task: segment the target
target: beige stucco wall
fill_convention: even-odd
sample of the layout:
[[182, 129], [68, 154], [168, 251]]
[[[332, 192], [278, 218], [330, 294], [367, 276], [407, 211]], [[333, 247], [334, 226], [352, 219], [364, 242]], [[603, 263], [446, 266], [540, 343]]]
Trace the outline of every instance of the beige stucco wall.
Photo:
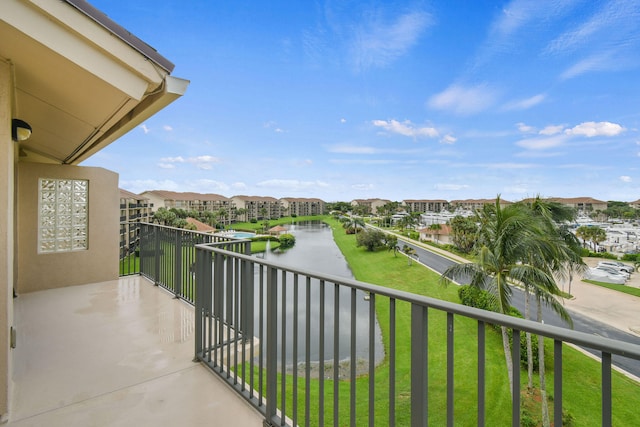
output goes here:
[[11, 86], [10, 65], [0, 60], [0, 421], [6, 421], [9, 407], [11, 361], [9, 339], [9, 332], [12, 325], [13, 312], [14, 250], [14, 161], [14, 143], [11, 138], [11, 101], [12, 97]]
[[[64, 165], [49, 165], [33, 163], [19, 163], [17, 188], [18, 210], [17, 226], [18, 230], [18, 267], [17, 288], [18, 294], [47, 289], [118, 279], [119, 214], [119, 200], [118, 175], [105, 169]], [[37, 246], [38, 218], [38, 178], [85, 179], [89, 181], [89, 217], [88, 250], [69, 252], [38, 254]]]

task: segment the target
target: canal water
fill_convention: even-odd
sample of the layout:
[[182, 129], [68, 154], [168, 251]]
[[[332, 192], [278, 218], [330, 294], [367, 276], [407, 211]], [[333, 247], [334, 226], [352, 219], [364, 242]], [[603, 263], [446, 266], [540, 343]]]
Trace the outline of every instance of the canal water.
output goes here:
[[[334, 241], [331, 228], [325, 223], [313, 221], [289, 225], [288, 232], [294, 235], [296, 240], [294, 247], [284, 251], [268, 251], [263, 255], [265, 259], [296, 269], [321, 273], [352, 279], [353, 275], [344, 257]], [[313, 363], [319, 360], [320, 348], [320, 323], [324, 321], [324, 361], [332, 361], [334, 356], [334, 308], [335, 290], [332, 283], [325, 283], [325, 312], [323, 320], [320, 313], [320, 282], [312, 279], [310, 287], [311, 313], [311, 325], [310, 359]], [[293, 276], [288, 274], [286, 290], [286, 362], [291, 370], [293, 363], [293, 318], [298, 317], [298, 365], [305, 360], [305, 343], [304, 339], [305, 323], [306, 279], [301, 279], [298, 288], [298, 313], [294, 313]], [[363, 291], [357, 291], [355, 300], [356, 310], [356, 332], [355, 337], [358, 372], [365, 373], [368, 366], [369, 354], [369, 300]], [[341, 287], [339, 293], [339, 329], [338, 351], [341, 370], [347, 370], [350, 364], [351, 340], [351, 288]], [[374, 334], [375, 338], [374, 351], [376, 365], [384, 359], [384, 352], [379, 325], [376, 318]], [[277, 329], [281, 331], [281, 322]], [[281, 354], [279, 343], [279, 359]]]

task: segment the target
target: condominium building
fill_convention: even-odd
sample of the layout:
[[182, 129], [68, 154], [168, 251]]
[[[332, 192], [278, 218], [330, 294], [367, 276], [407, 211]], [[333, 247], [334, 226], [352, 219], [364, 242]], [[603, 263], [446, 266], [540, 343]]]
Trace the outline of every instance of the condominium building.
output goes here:
[[325, 211], [325, 202], [320, 199], [314, 198], [282, 198], [280, 201], [282, 206], [283, 214], [294, 216], [301, 216], [322, 215]]
[[[452, 200], [449, 202], [449, 206], [454, 209], [459, 209], [466, 210], [474, 212], [475, 211], [483, 208], [483, 206], [488, 204], [495, 205], [497, 199], [466, 199], [462, 200]], [[502, 208], [513, 203], [504, 199], [500, 199], [500, 204]]]
[[232, 202], [237, 210], [243, 209], [242, 214], [238, 214], [237, 217], [238, 221], [246, 221], [266, 219], [276, 219], [282, 217], [282, 205], [280, 201], [272, 197], [252, 196], [238, 195], [231, 198]]
[[192, 211], [202, 212], [207, 211], [214, 212], [222, 210], [226, 210], [229, 217], [233, 217], [235, 211], [235, 207], [231, 199], [218, 194], [207, 193], [183, 192], [178, 192], [162, 190], [152, 190], [141, 193], [141, 196], [148, 198], [154, 204], [154, 211], [161, 207], [168, 209], [174, 208]]
[[151, 222], [153, 214], [152, 209], [153, 205], [148, 198], [132, 193], [123, 189], [119, 189], [120, 205], [120, 244], [121, 258], [134, 250], [138, 242], [139, 228], [131, 225], [132, 223]]
[[404, 206], [407, 211], [424, 213], [429, 212], [441, 212], [447, 210], [449, 206], [449, 202], [445, 200], [435, 199], [437, 200], [422, 200], [408, 199], [402, 201], [402, 206]]
[[352, 206], [362, 206], [367, 214], [377, 214], [378, 208], [383, 206], [388, 203], [390, 203], [390, 200], [382, 199], [355, 199], [350, 202]]

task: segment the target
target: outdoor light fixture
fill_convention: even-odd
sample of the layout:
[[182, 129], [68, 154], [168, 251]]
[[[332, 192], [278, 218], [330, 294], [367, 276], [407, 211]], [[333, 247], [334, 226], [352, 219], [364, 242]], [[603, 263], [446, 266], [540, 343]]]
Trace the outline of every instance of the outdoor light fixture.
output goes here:
[[31, 126], [23, 120], [17, 119], [12, 119], [12, 139], [17, 142], [27, 140], [31, 136], [32, 130]]

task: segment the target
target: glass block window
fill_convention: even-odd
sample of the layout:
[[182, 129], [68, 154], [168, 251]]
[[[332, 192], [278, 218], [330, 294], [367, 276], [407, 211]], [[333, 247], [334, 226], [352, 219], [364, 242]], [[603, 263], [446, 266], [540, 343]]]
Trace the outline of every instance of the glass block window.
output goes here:
[[88, 190], [89, 184], [88, 180], [57, 179], [41, 178], [39, 182], [39, 210], [38, 253], [68, 252], [88, 249]]

